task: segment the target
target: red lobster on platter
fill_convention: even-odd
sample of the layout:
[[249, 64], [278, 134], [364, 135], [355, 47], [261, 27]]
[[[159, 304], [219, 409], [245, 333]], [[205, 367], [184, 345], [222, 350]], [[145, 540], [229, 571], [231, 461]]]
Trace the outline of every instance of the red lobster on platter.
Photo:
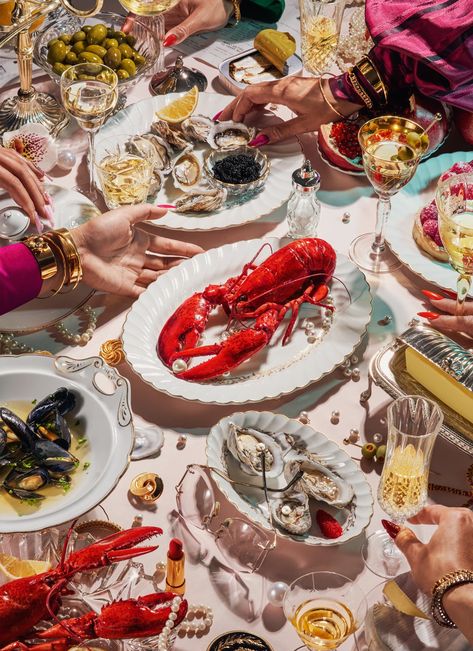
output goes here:
[[[69, 642], [98, 638], [121, 639], [146, 637], [160, 634], [171, 612], [171, 602], [176, 595], [170, 592], [153, 594], [127, 600], [114, 602], [104, 607], [100, 613], [90, 612], [81, 617], [59, 620], [56, 614], [61, 604], [60, 595], [67, 591], [67, 583], [76, 573], [97, 570], [112, 563], [133, 558], [156, 550], [157, 546], [132, 547], [163, 532], [160, 528], [148, 526], [129, 529], [109, 536], [81, 550], [72, 553], [66, 559], [65, 554], [67, 542], [59, 565], [44, 573], [11, 581], [0, 587], [0, 644], [8, 644], [1, 651], [25, 650], [46, 651], [62, 651], [73, 645]], [[39, 634], [32, 630], [40, 621], [53, 618], [58, 622], [55, 626]], [[18, 640], [27, 637], [37, 637], [53, 640], [38, 645], [28, 646]], [[187, 612], [187, 602], [182, 599], [174, 625], [178, 625], [184, 618]]]
[[[253, 264], [259, 252], [251, 262], [245, 265], [240, 275], [229, 279], [221, 285], [208, 285], [203, 291], [195, 293], [178, 307], [165, 324], [159, 336], [157, 348], [159, 356], [165, 365], [172, 369], [176, 376], [185, 380], [196, 381], [211, 379], [233, 369], [268, 345], [273, 335], [288, 311], [293, 311], [281, 343], [286, 344], [291, 336], [301, 304], [308, 303], [334, 309], [323, 302], [328, 293], [328, 284], [332, 278], [336, 264], [336, 253], [330, 244], [319, 238], [306, 238], [293, 241], [271, 255], [259, 265]], [[196, 346], [206, 327], [211, 309], [221, 305], [232, 321], [255, 320], [252, 326], [231, 334], [224, 342], [201, 346]], [[188, 359], [202, 356], [214, 356], [192, 368], [186, 368]]]

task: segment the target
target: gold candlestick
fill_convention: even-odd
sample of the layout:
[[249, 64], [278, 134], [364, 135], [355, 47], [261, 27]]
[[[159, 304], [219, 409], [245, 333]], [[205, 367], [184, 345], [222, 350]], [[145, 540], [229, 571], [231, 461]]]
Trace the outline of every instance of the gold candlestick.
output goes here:
[[17, 129], [28, 123], [42, 123], [52, 135], [57, 135], [68, 123], [69, 119], [63, 107], [49, 94], [36, 91], [32, 83], [33, 43], [33, 36], [30, 30], [31, 26], [39, 19], [61, 6], [74, 15], [81, 17], [90, 17], [99, 12], [103, 4], [103, 0], [96, 0], [94, 7], [88, 11], [75, 8], [68, 0], [52, 0], [47, 3], [40, 3], [35, 0], [16, 0], [12, 13], [12, 25], [2, 29], [5, 33], [0, 39], [0, 48], [17, 36], [17, 49], [20, 86], [17, 95], [9, 98], [0, 104], [0, 134]]

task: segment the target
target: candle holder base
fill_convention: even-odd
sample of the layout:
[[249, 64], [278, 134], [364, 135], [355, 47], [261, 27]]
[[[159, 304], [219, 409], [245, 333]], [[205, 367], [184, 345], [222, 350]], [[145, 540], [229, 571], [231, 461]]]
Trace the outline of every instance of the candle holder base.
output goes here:
[[30, 123], [39, 123], [45, 126], [53, 136], [57, 136], [60, 131], [69, 123], [69, 119], [65, 111], [52, 96], [33, 89], [27, 93], [20, 91], [14, 96], [7, 99], [0, 104], [0, 135], [6, 132], [18, 129], [24, 125]]

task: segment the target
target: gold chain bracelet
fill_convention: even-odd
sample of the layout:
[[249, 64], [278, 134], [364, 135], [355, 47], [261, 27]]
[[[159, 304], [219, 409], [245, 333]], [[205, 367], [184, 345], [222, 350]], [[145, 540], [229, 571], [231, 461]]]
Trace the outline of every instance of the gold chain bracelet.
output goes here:
[[241, 20], [241, 10], [240, 6], [241, 4], [241, 0], [229, 0], [232, 5], [233, 9], [233, 21], [230, 26], [234, 26], [238, 25]]
[[448, 573], [436, 582], [432, 590], [431, 613], [434, 620], [441, 626], [449, 628], [456, 628], [456, 624], [451, 619], [448, 615], [443, 605], [443, 599], [446, 593], [452, 589], [469, 583], [473, 583], [473, 571], [463, 569]]
[[349, 79], [356, 93], [359, 97], [363, 104], [369, 109], [373, 109], [373, 103], [370, 97], [362, 87], [353, 71], [353, 68], [350, 68], [347, 73]]

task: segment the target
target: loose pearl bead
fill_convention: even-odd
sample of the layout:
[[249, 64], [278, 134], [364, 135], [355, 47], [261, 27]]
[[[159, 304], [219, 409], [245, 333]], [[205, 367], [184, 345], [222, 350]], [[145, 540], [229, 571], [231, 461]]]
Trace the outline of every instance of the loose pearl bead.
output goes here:
[[277, 581], [270, 586], [267, 593], [268, 602], [272, 605], [276, 607], [282, 607], [284, 596], [287, 590], [288, 586], [287, 584], [281, 581]]
[[74, 166], [76, 162], [76, 156], [74, 152], [68, 149], [64, 149], [59, 151], [57, 161], [57, 165], [61, 168], [65, 170], [71, 170]]
[[172, 367], [172, 371], [175, 373], [179, 373], [187, 370], [188, 367], [186, 362], [181, 359], [177, 359], [173, 362]]
[[378, 445], [379, 444], [381, 443], [383, 439], [383, 435], [379, 433], [374, 433], [373, 438], [373, 442]]

